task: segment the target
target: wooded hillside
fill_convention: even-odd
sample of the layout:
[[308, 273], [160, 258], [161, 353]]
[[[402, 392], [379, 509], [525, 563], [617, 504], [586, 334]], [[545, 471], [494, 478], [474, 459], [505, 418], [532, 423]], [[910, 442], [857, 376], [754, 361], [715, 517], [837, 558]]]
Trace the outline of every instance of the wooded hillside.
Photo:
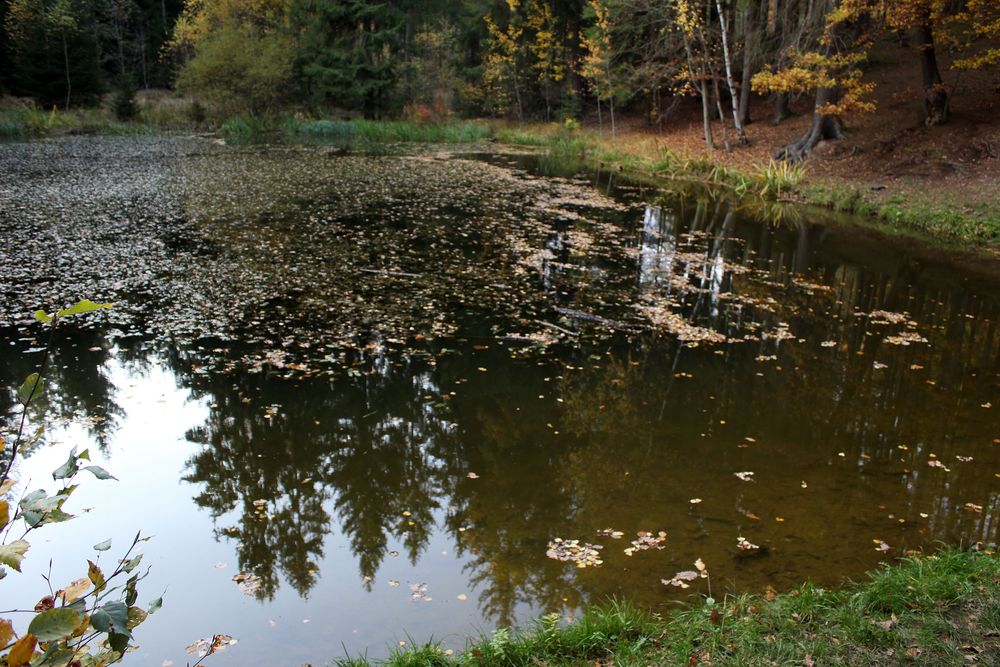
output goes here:
[[461, 0], [381, 0], [0, 0], [3, 34], [0, 44], [0, 90], [62, 107], [91, 103], [110, 90], [174, 86], [222, 113], [348, 115], [436, 120], [453, 114], [556, 121], [591, 116], [614, 134], [623, 111], [661, 126], [686, 99], [700, 103], [703, 140], [708, 148], [746, 143], [751, 120], [783, 120], [793, 99], [812, 99], [813, 121], [800, 138], [777, 151], [776, 157], [799, 161], [821, 140], [840, 137], [844, 117], [879, 112], [872, 95], [875, 84], [865, 77], [873, 45], [891, 40], [913, 51], [912, 67], [921, 72], [925, 123], [931, 125], [947, 122], [955, 81], [963, 71], [995, 68], [1000, 62], [1000, 4], [993, 0]]

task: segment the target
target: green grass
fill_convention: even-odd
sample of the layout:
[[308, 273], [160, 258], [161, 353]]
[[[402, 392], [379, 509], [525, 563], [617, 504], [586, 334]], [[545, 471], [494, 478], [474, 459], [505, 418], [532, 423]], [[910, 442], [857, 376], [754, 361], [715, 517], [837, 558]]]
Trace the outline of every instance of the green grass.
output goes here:
[[483, 124], [471, 122], [439, 123], [422, 123], [407, 121], [335, 120], [302, 120], [287, 118], [283, 122], [283, 132], [288, 140], [303, 139], [316, 142], [326, 141], [351, 145], [356, 144], [423, 143], [472, 143], [488, 138], [491, 129]]
[[560, 623], [558, 616], [546, 616], [522, 630], [500, 629], [469, 642], [463, 649], [449, 654], [435, 641], [396, 649], [385, 661], [346, 657], [333, 662], [338, 667], [362, 667], [379, 664], [389, 667], [454, 666], [510, 667], [589, 665], [837, 665], [866, 666], [901, 665], [930, 666], [967, 664], [972, 655], [978, 664], [1000, 664], [1000, 559], [991, 553], [947, 550], [933, 556], [912, 556], [873, 572], [864, 581], [829, 590], [808, 584], [781, 595], [732, 595], [719, 602], [697, 598], [679, 610], [659, 614], [643, 611], [617, 600], [595, 606], [570, 625]]
[[913, 230], [940, 238], [951, 239], [965, 242], [994, 244], [1000, 241], [1000, 208], [984, 204], [970, 207], [959, 202], [924, 200], [920, 198], [904, 198], [897, 196], [881, 198], [856, 187], [844, 186], [812, 186], [802, 190], [803, 199], [807, 203], [829, 208], [835, 211], [867, 217], [887, 224], [891, 227], [901, 230]]

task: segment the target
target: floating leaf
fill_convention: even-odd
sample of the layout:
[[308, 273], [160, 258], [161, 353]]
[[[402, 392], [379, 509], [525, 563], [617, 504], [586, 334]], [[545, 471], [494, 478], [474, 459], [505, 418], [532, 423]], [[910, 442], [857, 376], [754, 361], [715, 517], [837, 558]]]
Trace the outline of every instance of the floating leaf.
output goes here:
[[586, 543], [582, 543], [578, 540], [564, 540], [560, 538], [556, 538], [548, 543], [547, 557], [556, 560], [575, 563], [578, 568], [584, 568], [603, 564], [599, 553], [603, 546]]
[[241, 591], [245, 594], [251, 596], [255, 595], [258, 591], [263, 583], [260, 577], [254, 574], [245, 572], [240, 572], [232, 577], [232, 580], [238, 584]]

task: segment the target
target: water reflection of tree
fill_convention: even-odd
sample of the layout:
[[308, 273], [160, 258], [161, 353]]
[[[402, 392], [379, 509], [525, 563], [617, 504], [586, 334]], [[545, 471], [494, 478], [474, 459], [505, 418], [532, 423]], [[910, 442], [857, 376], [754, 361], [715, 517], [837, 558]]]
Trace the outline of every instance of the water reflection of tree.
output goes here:
[[316, 581], [325, 538], [331, 529], [327, 501], [331, 502], [359, 564], [362, 577], [373, 577], [386, 555], [389, 536], [401, 539], [414, 563], [427, 546], [441, 492], [442, 462], [433, 455], [434, 448], [447, 449], [448, 425], [443, 410], [422, 397], [436, 391], [428, 375], [407, 364], [395, 365], [385, 360], [371, 364], [372, 372], [337, 383], [335, 390], [328, 381], [316, 379], [293, 382], [271, 374], [209, 375], [196, 380], [196, 393], [210, 399], [213, 406], [208, 423], [193, 430], [188, 437], [207, 446], [190, 461], [186, 481], [205, 485], [194, 501], [210, 510], [215, 518], [232, 525], [217, 528], [217, 535], [237, 539], [241, 568], [261, 577], [260, 597], [274, 596], [280, 570], [299, 593], [305, 596]]
[[[73, 422], [84, 426], [91, 438], [101, 450], [106, 450], [110, 436], [125, 413], [115, 399], [116, 388], [113, 384], [110, 375], [111, 348], [103, 332], [62, 325], [52, 342], [53, 346], [45, 373], [44, 394], [32, 407], [32, 422], [37, 425], [59, 422]], [[6, 387], [16, 389], [28, 375], [38, 370], [43, 346], [48, 343], [48, 337], [41, 331], [38, 338], [23, 337], [12, 329], [5, 336], [30, 346], [0, 355], [0, 374]], [[0, 396], [0, 415], [6, 415], [8, 423], [20, 409], [13, 392], [1, 391]]]

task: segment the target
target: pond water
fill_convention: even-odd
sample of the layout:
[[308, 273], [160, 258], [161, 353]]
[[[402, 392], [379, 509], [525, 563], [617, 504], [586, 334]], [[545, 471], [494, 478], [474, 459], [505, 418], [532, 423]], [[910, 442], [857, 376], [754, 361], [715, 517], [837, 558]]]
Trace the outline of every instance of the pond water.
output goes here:
[[[1000, 478], [1000, 266], [782, 208], [738, 209], [710, 193], [671, 193], [624, 180], [615, 172], [569, 170], [530, 155], [429, 148], [388, 155], [348, 155], [323, 147], [225, 147], [201, 138], [76, 138], [0, 147], [0, 295], [0, 381], [12, 388], [39, 363], [40, 337], [29, 313], [86, 297], [115, 303], [114, 309], [62, 327], [55, 340], [46, 398], [31, 415], [48, 433], [16, 470], [23, 487], [53, 489], [49, 474], [77, 445], [120, 480], [86, 480], [70, 504], [79, 518], [38, 532], [24, 572], [4, 579], [7, 601], [41, 598], [50, 554], [54, 583], [83, 577], [91, 545], [111, 536], [117, 555], [138, 531], [156, 536], [142, 547], [151, 570], [139, 602], [164, 594], [164, 607], [137, 632], [140, 649], [125, 664], [184, 664], [186, 645], [217, 632], [240, 641], [211, 660], [214, 665], [317, 665], [345, 652], [381, 657], [401, 643], [435, 638], [459, 650], [467, 635], [554, 612], [571, 619], [588, 603], [620, 595], [652, 609], [669, 609], [690, 596], [786, 588], [808, 579], [830, 586], [913, 549], [996, 541]], [[573, 551], [558, 539], [598, 545], [601, 563], [586, 567], [549, 557]], [[712, 576], [685, 589], [663, 584], [700, 557]], [[3, 393], [1, 414], [15, 415], [13, 394]], [[254, 576], [242, 589], [232, 578], [241, 572]]]

